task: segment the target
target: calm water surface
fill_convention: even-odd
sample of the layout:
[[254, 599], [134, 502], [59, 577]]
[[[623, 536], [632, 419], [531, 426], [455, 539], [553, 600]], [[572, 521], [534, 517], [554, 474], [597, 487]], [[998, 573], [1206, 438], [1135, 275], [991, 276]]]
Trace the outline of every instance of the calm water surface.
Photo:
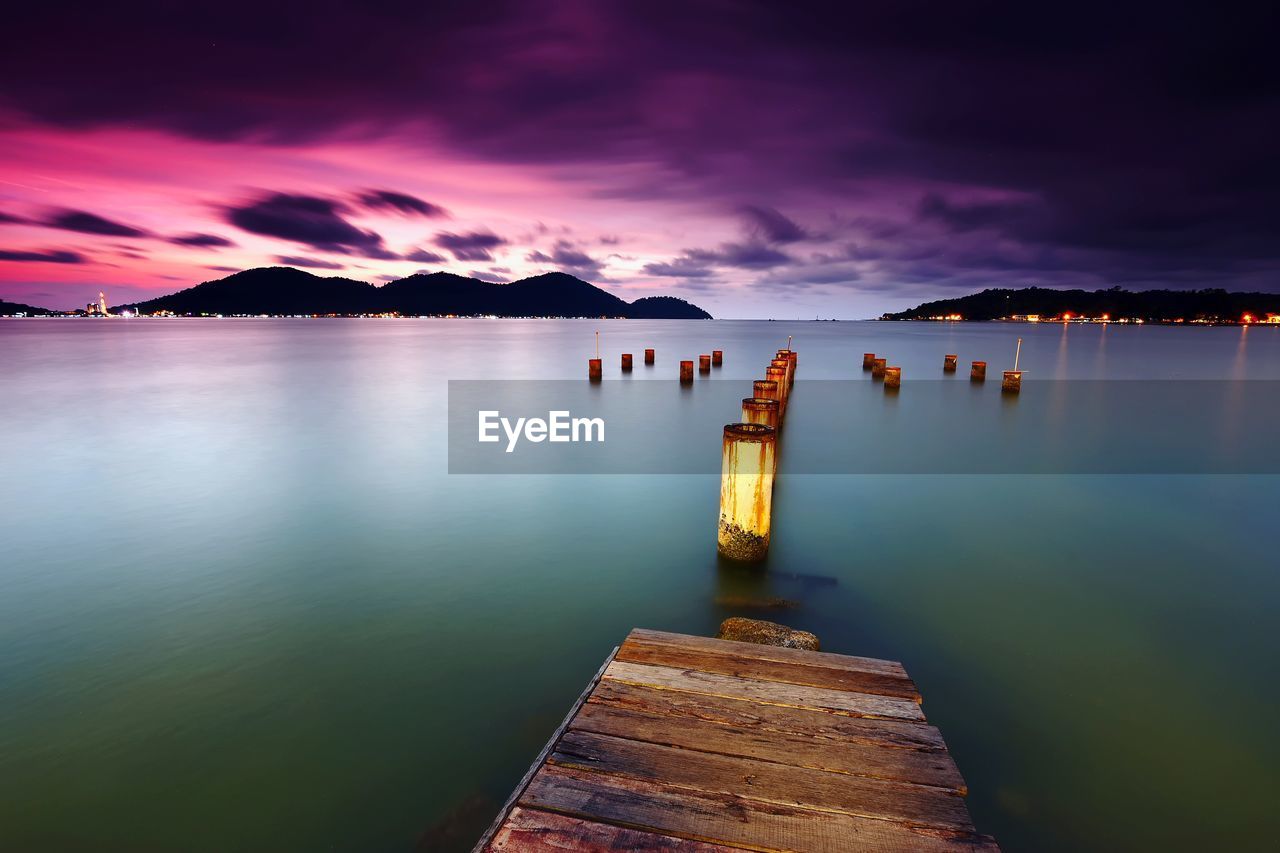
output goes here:
[[[720, 347], [726, 363], [715, 379], [747, 382], [793, 333], [804, 379], [859, 378], [862, 351], [892, 352], [907, 377], [936, 377], [943, 352], [1004, 367], [1020, 334], [1029, 379], [1280, 379], [1280, 329], [729, 322], [445, 321], [0, 321], [0, 850], [381, 851], [468, 849], [605, 655], [635, 625], [710, 635], [734, 609], [717, 598], [780, 596], [798, 605], [772, 617], [818, 633], [829, 650], [904, 660], [967, 779], [975, 822], [1010, 851], [1271, 849], [1279, 832], [1280, 657], [1274, 637], [1280, 590], [1275, 536], [1280, 476], [1158, 476], [786, 475], [784, 453], [767, 575], [718, 566], [714, 550], [717, 476], [451, 476], [446, 473], [446, 379], [582, 378], [597, 327], [606, 345], [606, 378], [616, 377], [616, 352], [658, 348], [658, 366], [633, 377], [673, 380], [676, 360]], [[786, 440], [799, 442], [823, 401], [795, 399]]]

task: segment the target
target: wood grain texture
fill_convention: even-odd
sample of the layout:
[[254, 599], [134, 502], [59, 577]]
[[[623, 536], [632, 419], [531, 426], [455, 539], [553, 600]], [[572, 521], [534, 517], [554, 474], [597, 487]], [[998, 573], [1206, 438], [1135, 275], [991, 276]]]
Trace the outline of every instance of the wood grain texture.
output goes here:
[[731, 851], [916, 853], [999, 852], [994, 840], [976, 833], [964, 801], [965, 786], [938, 730], [925, 722], [918, 691], [899, 663], [636, 629], [610, 657], [550, 741], [476, 850], [497, 853], [628, 850], [727, 853]]
[[604, 678], [622, 682], [666, 689], [744, 699], [775, 705], [808, 708], [865, 717], [881, 717], [923, 721], [924, 717], [918, 704], [912, 700], [878, 695], [829, 690], [770, 681], [765, 681], [666, 667], [628, 663], [615, 660], [605, 669]]
[[884, 660], [747, 643], [637, 628], [632, 630], [627, 638], [650, 643], [661, 643], [684, 649], [724, 652], [746, 658], [847, 669], [854, 672], [874, 672], [906, 679], [908, 675], [901, 663]]
[[800, 808], [634, 780], [614, 775], [546, 765], [536, 774], [522, 796], [519, 805], [661, 834], [762, 851], [795, 851], [799, 853], [848, 853], [852, 851], [873, 851], [877, 853], [953, 853], [957, 851], [997, 851], [991, 840], [971, 834], [912, 826], [893, 821], [862, 817], [839, 812]]
[[[615, 659], [628, 662], [694, 670], [731, 676], [788, 683], [826, 689], [894, 696], [920, 702], [920, 696], [913, 682], [904, 675], [844, 666], [831, 666], [821, 659], [821, 653], [800, 652], [814, 657], [807, 660], [780, 661], [742, 653], [738, 648], [683, 648], [668, 642], [655, 642], [635, 637], [633, 633], [620, 648]], [[755, 644], [716, 641], [726, 646], [756, 648]]]
[[635, 851], [639, 853], [666, 853], [673, 850], [682, 853], [735, 853], [743, 849], [693, 841], [574, 818], [554, 813], [516, 807], [485, 850], [494, 853], [544, 853], [551, 850], [584, 853], [599, 851]]
[[723, 725], [700, 720], [680, 719], [634, 711], [589, 702], [582, 707], [568, 730], [589, 732], [685, 749], [753, 759], [848, 774], [935, 787], [955, 793], [964, 793], [964, 782], [947, 752], [898, 749], [849, 741], [837, 744], [808, 736]]
[[847, 742], [907, 749], [941, 751], [946, 747], [939, 729], [922, 722], [852, 717], [816, 710], [763, 704], [742, 699], [672, 691], [602, 679], [587, 702], [686, 720], [698, 720], [769, 732], [785, 733], [818, 739], [829, 750]]
[[728, 794], [769, 803], [835, 811], [853, 815], [968, 832], [973, 830], [964, 802], [958, 795], [938, 789], [740, 757], [733, 757], [572, 730], [565, 734], [548, 760], [553, 764], [676, 786], [713, 794]]

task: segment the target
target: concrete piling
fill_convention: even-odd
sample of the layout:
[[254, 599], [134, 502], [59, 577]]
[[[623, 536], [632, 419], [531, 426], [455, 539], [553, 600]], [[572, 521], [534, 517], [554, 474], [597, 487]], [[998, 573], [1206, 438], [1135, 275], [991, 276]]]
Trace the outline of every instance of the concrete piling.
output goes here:
[[711, 362], [713, 366], [722, 366], [723, 360], [723, 354], [722, 350], [713, 350], [711, 354]]
[[679, 364], [679, 377], [681, 383], [691, 383], [693, 380], [693, 360], [682, 360]]
[[901, 368], [897, 366], [886, 366], [883, 379], [884, 385], [886, 391], [895, 391], [899, 390], [901, 381]]
[[794, 382], [795, 364], [794, 353], [791, 349], [780, 349], [776, 351], [775, 360], [781, 360], [786, 362], [788, 372], [787, 376], [788, 386], [792, 385]]
[[863, 362], [862, 366], [864, 370], [872, 370], [875, 358], [875, 353], [863, 353]]
[[958, 364], [958, 355], [954, 354], [944, 355], [944, 364], [943, 368], [945, 372], [951, 373], [956, 372]]
[[1018, 370], [1009, 370], [1003, 372], [1002, 389], [1002, 393], [1019, 394], [1022, 375], [1022, 371]]
[[883, 358], [874, 358], [872, 366], [872, 375], [873, 379], [883, 379], [887, 368], [887, 359]]
[[600, 381], [602, 378], [602, 360], [599, 358], [589, 359], [589, 380], [594, 381]]
[[987, 363], [984, 361], [973, 361], [971, 367], [971, 372], [970, 376], [972, 382], [984, 382], [986, 377], [986, 371]]
[[651, 348], [644, 349], [644, 363], [647, 365], [653, 365], [655, 362], [655, 350]]
[[750, 397], [742, 399], [742, 419], [744, 423], [762, 424], [777, 429], [779, 424], [779, 404], [778, 400], [771, 398]]
[[623, 353], [621, 356], [621, 368], [623, 372], [631, 372], [633, 368], [633, 358], [631, 353]]
[[718, 533], [718, 551], [724, 557], [735, 560], [753, 562], [763, 560], [767, 555], [770, 539], [773, 474], [775, 468], [776, 430], [768, 425], [750, 423], [735, 423], [724, 426], [722, 450], [722, 476]]
[[711, 369], [711, 354], [701, 354], [699, 357], [699, 373], [704, 374], [709, 374]]

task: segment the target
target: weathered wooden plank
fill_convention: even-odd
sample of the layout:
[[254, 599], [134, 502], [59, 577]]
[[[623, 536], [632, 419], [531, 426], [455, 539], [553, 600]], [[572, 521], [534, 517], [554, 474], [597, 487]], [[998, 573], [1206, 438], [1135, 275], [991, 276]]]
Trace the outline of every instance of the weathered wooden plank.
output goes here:
[[519, 805], [554, 811], [576, 817], [702, 841], [765, 851], [793, 851], [797, 853], [848, 853], [855, 850], [873, 853], [951, 853], [980, 850], [992, 853], [998, 849], [990, 838], [852, 815], [840, 812], [815, 810], [762, 802], [726, 794], [713, 794], [629, 779], [619, 776], [547, 765], [538, 772], [525, 790]]
[[906, 679], [910, 677], [901, 663], [894, 661], [747, 643], [638, 628], [631, 631], [627, 638], [650, 643], [660, 643], [688, 649], [725, 652], [762, 660], [846, 669], [853, 672], [877, 673]]
[[964, 802], [958, 795], [941, 789], [776, 763], [738, 756], [728, 756], [570, 729], [563, 735], [548, 760], [553, 764], [694, 789], [701, 792], [728, 794], [776, 804], [837, 811], [858, 816], [968, 832], [974, 831]]
[[869, 694], [827, 690], [778, 682], [764, 681], [665, 667], [628, 663], [615, 660], [605, 669], [604, 678], [665, 689], [738, 698], [775, 705], [810, 708], [863, 717], [882, 717], [922, 721], [924, 717], [919, 705], [912, 700]]
[[499, 829], [529, 783], [548, 756], [561, 736], [599, 682], [604, 672], [612, 662], [618, 650], [616, 646], [608, 656], [571, 707], [565, 717], [553, 732], [550, 738], [500, 810], [494, 821], [482, 836], [473, 849], [472, 853], [479, 853], [484, 850], [492, 837]]
[[[686, 648], [667, 643], [655, 643], [630, 636], [621, 646], [616, 657], [620, 661], [695, 670], [733, 676], [803, 685], [819, 688], [894, 696], [920, 702], [920, 695], [912, 681], [899, 675], [855, 670], [845, 667], [831, 667], [807, 661], [778, 661], [742, 655], [735, 649], [714, 649]], [[755, 644], [739, 643], [726, 644], [751, 648]]]
[[485, 849], [494, 853], [543, 853], [552, 850], [574, 853], [594, 853], [598, 851], [636, 851], [640, 853], [666, 853], [673, 850], [682, 853], [737, 853], [743, 849], [694, 841], [612, 825], [582, 820], [555, 813], [518, 807], [512, 810], [507, 820]]
[[672, 691], [603, 679], [589, 697], [588, 702], [685, 720], [699, 720], [767, 732], [777, 732], [815, 738], [825, 749], [837, 749], [847, 742], [906, 749], [943, 750], [945, 746], [941, 732], [926, 723], [839, 715], [816, 710], [768, 705], [742, 699]]
[[570, 724], [569, 732], [583, 731], [728, 756], [740, 756], [765, 761], [859, 776], [928, 786], [956, 793], [965, 792], [964, 781], [947, 752], [895, 749], [849, 741], [838, 743], [816, 740], [810, 736], [730, 726], [693, 719], [679, 719], [618, 708], [588, 701]]

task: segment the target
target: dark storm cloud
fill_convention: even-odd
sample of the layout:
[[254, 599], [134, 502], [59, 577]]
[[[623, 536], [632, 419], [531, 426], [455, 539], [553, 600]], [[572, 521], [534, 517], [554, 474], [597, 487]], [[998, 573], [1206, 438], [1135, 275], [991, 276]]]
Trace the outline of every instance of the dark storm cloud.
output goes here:
[[63, 250], [6, 250], [0, 249], [0, 261], [39, 262], [66, 264], [79, 264], [87, 262], [87, 258], [78, 252]]
[[30, 222], [27, 218], [12, 214], [9, 214], [3, 211], [0, 211], [0, 224], [10, 223], [11, 224], [24, 224]]
[[447, 216], [448, 212], [442, 207], [407, 194], [388, 190], [364, 190], [358, 195], [358, 199], [365, 207], [376, 210], [389, 210], [408, 215], [413, 215], [430, 218]]
[[396, 259], [396, 255], [385, 248], [382, 237], [375, 232], [361, 229], [344, 219], [347, 208], [340, 202], [329, 198], [281, 193], [271, 193], [239, 206], [225, 208], [226, 221], [247, 232], [299, 243], [321, 250], [381, 259]]
[[[57, 4], [25, 5], [8, 29], [24, 34], [0, 52], [5, 105], [42, 121], [69, 127], [124, 125], [160, 128], [203, 139], [296, 143], [349, 132], [408, 135], [408, 118], [432, 128], [423, 138], [486, 161], [567, 166], [651, 163], [661, 176], [619, 169], [600, 197], [636, 201], [677, 198], [742, 209], [756, 229], [742, 245], [781, 246], [805, 240], [802, 223], [845, 203], [882, 209], [904, 199], [906, 240], [944, 231], [990, 244], [1006, 239], [1049, 251], [1079, 275], [1185, 275], [1206, 269], [1243, 277], [1280, 268], [1280, 161], [1266, 127], [1280, 125], [1280, 63], [1274, 62], [1275, 8], [1205, 3], [1194, 9], [1120, 4], [940, 3], [718, 2], [655, 0], [643, 3], [375, 2], [302, 17], [286, 5], [232, 1], [175, 15], [155, 0], [83, 6], [70, 16]], [[940, 188], [969, 188], [1028, 199], [1025, 219], [1005, 205], [946, 190], [912, 217], [911, 202]], [[362, 253], [358, 236], [314, 242], [315, 235], [293, 241]], [[461, 249], [481, 261], [488, 248]]]
[[491, 232], [478, 231], [460, 234], [448, 232], [440, 232], [435, 235], [434, 244], [450, 252], [458, 261], [492, 261], [491, 250], [506, 244], [508, 240]]
[[501, 275], [489, 271], [481, 270], [471, 270], [468, 274], [470, 277], [491, 283], [500, 284], [504, 284], [509, 283], [510, 279]]
[[62, 209], [51, 213], [39, 223], [51, 228], [89, 234], [131, 238], [140, 238], [152, 236], [147, 231], [102, 217], [83, 210]]
[[277, 263], [289, 266], [320, 269], [332, 270], [343, 269], [343, 264], [316, 258], [301, 256], [291, 256], [277, 255], [274, 259]]
[[169, 237], [168, 241], [176, 245], [192, 247], [215, 248], [234, 247], [235, 243], [227, 238], [212, 234], [195, 233]]

